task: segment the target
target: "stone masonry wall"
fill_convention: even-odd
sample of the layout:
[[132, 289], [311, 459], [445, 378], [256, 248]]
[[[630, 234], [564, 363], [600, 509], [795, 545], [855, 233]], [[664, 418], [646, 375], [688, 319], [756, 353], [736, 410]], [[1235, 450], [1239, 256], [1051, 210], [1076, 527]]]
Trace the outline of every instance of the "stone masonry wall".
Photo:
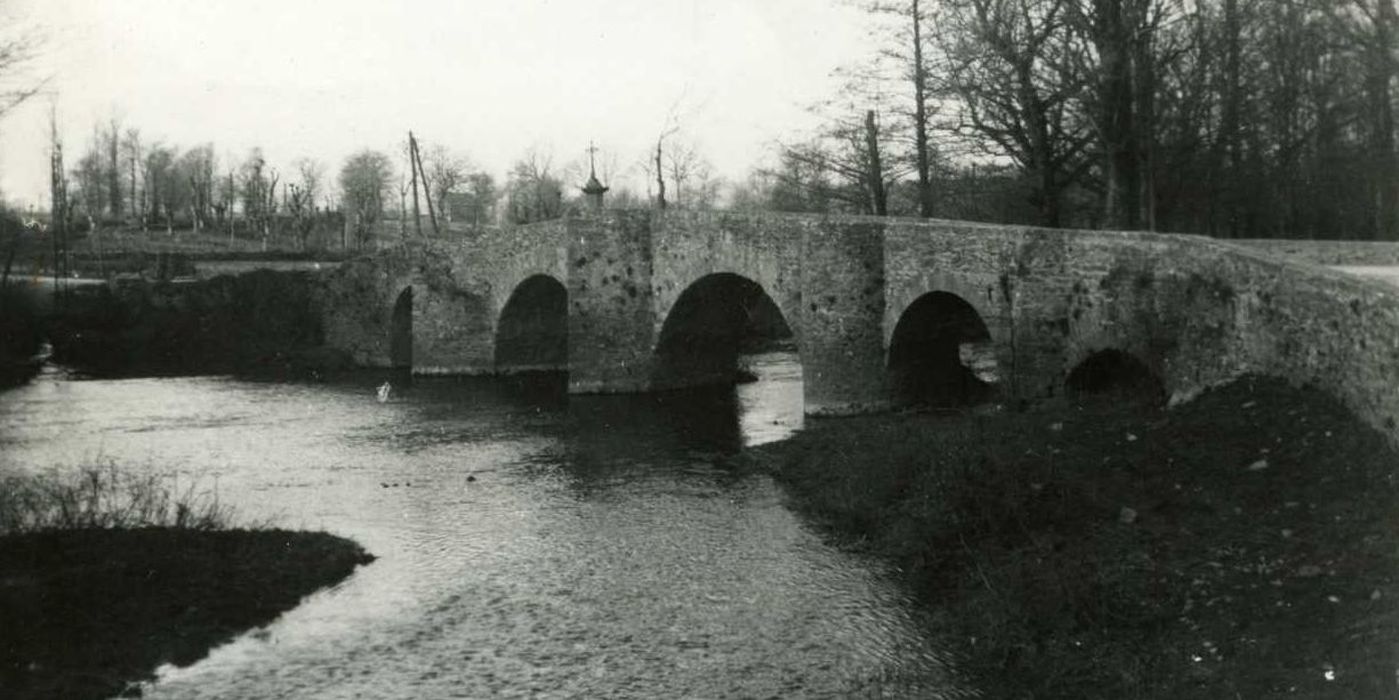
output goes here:
[[808, 228], [802, 247], [802, 313], [799, 320], [806, 343], [802, 352], [806, 412], [816, 415], [838, 415], [881, 410], [889, 405], [882, 316], [886, 305], [885, 262], [883, 224], [874, 220], [820, 220]]
[[648, 211], [614, 211], [568, 220], [570, 238], [567, 283], [569, 310], [569, 386], [571, 392], [584, 393], [644, 391], [651, 388], [650, 379], [656, 333], [655, 311], [653, 305], [652, 224]]
[[[661, 332], [682, 294], [707, 276], [719, 273], [738, 275], [759, 285], [776, 306], [791, 329], [799, 350], [804, 344], [800, 323], [802, 291], [801, 268], [802, 241], [812, 222], [796, 217], [774, 219], [751, 214], [670, 210], [652, 216], [652, 289], [654, 342], [661, 343]], [[662, 373], [659, 367], [653, 367], [652, 387], [673, 386], [686, 380]]]
[[890, 221], [885, 240], [890, 304], [885, 314], [886, 340], [901, 313], [921, 294], [937, 290], [957, 293], [978, 309], [991, 330], [1001, 366], [1008, 369], [1010, 395], [1031, 399], [1059, 393], [1069, 372], [1093, 352], [1112, 349], [1130, 352], [1158, 374], [1175, 401], [1187, 400], [1205, 389], [1252, 372], [1317, 386], [1341, 398], [1368, 422], [1399, 440], [1399, 290], [1310, 265], [1279, 259], [1243, 246], [1193, 236], [1049, 230], [944, 222]]
[[564, 281], [567, 226], [560, 220], [484, 233], [462, 240], [400, 246], [343, 265], [323, 275], [322, 305], [328, 346], [347, 352], [360, 366], [388, 367], [392, 310], [403, 288], [413, 288], [413, 372], [420, 374], [488, 374], [494, 372], [495, 327], [502, 309], [517, 285], [534, 274], [545, 274]]
[[[548, 276], [563, 284], [567, 275], [566, 261], [568, 240], [568, 229], [564, 220], [553, 220], [522, 226], [493, 230], [447, 247], [441, 253], [450, 265], [450, 287], [469, 291], [473, 306], [471, 313], [464, 315], [460, 310], [448, 307], [439, 327], [450, 332], [449, 359], [434, 364], [425, 356], [421, 365], [415, 357], [415, 372], [428, 373], [441, 366], [449, 373], [488, 374], [498, 371], [495, 362], [495, 341], [497, 325], [507, 302], [522, 282], [536, 275]], [[420, 337], [415, 317], [415, 340]]]
[[420, 256], [407, 248], [395, 248], [344, 263], [333, 270], [322, 273], [319, 297], [327, 346], [345, 352], [358, 366], [390, 367], [389, 357], [392, 309], [399, 293], [409, 284]]
[[1399, 291], [1382, 283], [1352, 278], [1340, 273], [1276, 259], [1224, 243], [1210, 241], [1192, 251], [1199, 257], [1211, 257], [1222, 277], [1228, 276], [1243, 292], [1239, 298], [1240, 333], [1247, 370], [1284, 377], [1293, 382], [1315, 385], [1336, 395], [1372, 425], [1382, 430], [1394, 443], [1399, 441]]

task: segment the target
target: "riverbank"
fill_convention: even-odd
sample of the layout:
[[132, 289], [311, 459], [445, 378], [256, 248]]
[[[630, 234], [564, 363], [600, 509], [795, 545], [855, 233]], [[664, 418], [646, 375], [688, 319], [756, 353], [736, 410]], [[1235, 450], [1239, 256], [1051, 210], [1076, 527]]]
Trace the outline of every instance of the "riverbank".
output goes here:
[[1399, 663], [1399, 498], [1395, 470], [1399, 460], [1380, 435], [1327, 395], [1265, 379], [1245, 379], [1172, 410], [1106, 397], [1023, 413], [902, 415], [817, 422], [792, 440], [759, 448], [748, 455], [787, 485], [797, 508], [816, 518], [838, 541], [894, 561], [960, 660], [959, 667], [989, 698], [1053, 698], [1392, 697]]
[[310, 271], [256, 271], [179, 284], [141, 281], [113, 288], [101, 286], [76, 290], [67, 297], [62, 311], [45, 318], [45, 331], [53, 345], [55, 361], [94, 376], [151, 376], [189, 374], [234, 373], [275, 378], [303, 377], [350, 367], [349, 359], [324, 347], [316, 278]]
[[0, 480], [0, 698], [104, 698], [132, 691], [164, 664], [188, 665], [205, 656], [210, 649], [251, 628], [267, 624], [311, 593], [345, 579], [358, 566], [374, 560], [354, 542], [325, 533], [233, 528], [229, 511], [212, 498], [189, 489], [176, 493], [161, 477], [135, 477], [110, 464]]

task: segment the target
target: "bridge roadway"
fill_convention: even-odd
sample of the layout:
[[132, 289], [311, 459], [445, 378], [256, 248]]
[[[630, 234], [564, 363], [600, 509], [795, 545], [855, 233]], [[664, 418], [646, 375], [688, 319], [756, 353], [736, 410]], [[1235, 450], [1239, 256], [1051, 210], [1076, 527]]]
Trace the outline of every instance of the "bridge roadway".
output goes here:
[[1393, 286], [1399, 287], [1399, 266], [1363, 265], [1337, 265], [1332, 268], [1337, 270], [1360, 277], [1384, 282]]
[[1098, 372], [1125, 367], [1154, 376], [1174, 402], [1247, 373], [1274, 375], [1324, 388], [1342, 399], [1367, 421], [1399, 441], [1399, 288], [1241, 245], [1186, 235], [1057, 230], [933, 220], [677, 211], [606, 211], [481, 234], [462, 241], [387, 250], [324, 273], [323, 297], [325, 342], [365, 366], [405, 366], [417, 373], [497, 373], [539, 369], [567, 370], [571, 392], [647, 391], [733, 379], [738, 353], [778, 342], [796, 348], [802, 360], [806, 411], [814, 415], [876, 411], [911, 400], [955, 401], [988, 390], [1007, 400], [1049, 397]]

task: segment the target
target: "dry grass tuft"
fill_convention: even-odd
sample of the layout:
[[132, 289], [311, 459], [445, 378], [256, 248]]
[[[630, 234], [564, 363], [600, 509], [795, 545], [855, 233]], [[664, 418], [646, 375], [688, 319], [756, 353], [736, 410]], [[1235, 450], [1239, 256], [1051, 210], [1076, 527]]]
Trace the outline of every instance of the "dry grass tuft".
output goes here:
[[157, 474], [135, 474], [120, 468], [115, 462], [99, 460], [72, 470], [53, 469], [39, 474], [0, 477], [0, 535], [54, 531], [168, 528], [187, 530], [227, 529], [232, 523], [232, 509], [219, 501], [217, 490], [202, 490], [196, 482], [180, 488], [174, 478]]

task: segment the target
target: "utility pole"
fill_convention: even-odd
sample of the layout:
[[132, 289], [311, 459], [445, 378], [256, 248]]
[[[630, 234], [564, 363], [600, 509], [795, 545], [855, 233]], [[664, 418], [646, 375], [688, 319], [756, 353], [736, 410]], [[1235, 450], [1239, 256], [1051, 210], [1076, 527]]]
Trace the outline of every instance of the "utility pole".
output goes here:
[[[410, 130], [409, 140], [411, 161], [410, 167], [414, 168], [416, 183], [416, 177], [421, 176], [425, 193], [430, 219], [435, 237], [440, 235], [435, 213], [429, 181], [423, 168], [417, 143]], [[415, 208], [417, 203], [415, 190]]]
[[62, 145], [57, 126], [56, 107], [51, 106], [50, 114], [51, 138], [51, 186], [50, 231], [53, 238], [54, 251], [53, 270], [55, 298], [61, 306], [63, 300], [61, 280], [67, 275], [67, 233], [66, 229], [67, 205], [66, 182], [62, 151]]
[[422, 235], [420, 223], [420, 216], [418, 194], [418, 171], [416, 167], [416, 143], [413, 135], [410, 129], [409, 134], [409, 147], [410, 167], [412, 178], [413, 210], [415, 235], [420, 239]]

